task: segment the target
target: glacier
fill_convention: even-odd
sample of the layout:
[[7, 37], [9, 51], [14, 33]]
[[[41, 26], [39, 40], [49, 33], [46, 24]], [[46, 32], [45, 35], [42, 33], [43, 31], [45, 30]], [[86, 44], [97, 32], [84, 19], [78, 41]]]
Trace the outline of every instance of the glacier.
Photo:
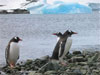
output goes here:
[[50, 4], [46, 3], [46, 1], [42, 3], [37, 2], [36, 4], [31, 5], [31, 7], [27, 7], [27, 8], [30, 12], [30, 14], [67, 14], [72, 13], [70, 14], [79, 13], [91, 13], [92, 11], [92, 9], [88, 6], [78, 3], [67, 3], [60, 1], [56, 1], [52, 4]]

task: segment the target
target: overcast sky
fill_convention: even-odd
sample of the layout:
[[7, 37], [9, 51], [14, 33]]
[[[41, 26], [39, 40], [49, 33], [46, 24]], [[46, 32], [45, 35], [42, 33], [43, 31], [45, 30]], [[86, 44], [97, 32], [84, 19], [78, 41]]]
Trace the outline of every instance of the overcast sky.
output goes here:
[[[15, 8], [19, 8], [21, 3], [25, 3], [27, 1], [25, 0], [0, 0], [0, 5], [7, 5], [3, 7], [0, 7], [0, 9], [3, 8], [11, 9], [12, 7], [12, 9]], [[100, 3], [100, 0], [47, 0], [47, 2], [51, 4], [55, 1], [59, 1], [70, 2], [79, 2], [84, 3], [91, 2]]]

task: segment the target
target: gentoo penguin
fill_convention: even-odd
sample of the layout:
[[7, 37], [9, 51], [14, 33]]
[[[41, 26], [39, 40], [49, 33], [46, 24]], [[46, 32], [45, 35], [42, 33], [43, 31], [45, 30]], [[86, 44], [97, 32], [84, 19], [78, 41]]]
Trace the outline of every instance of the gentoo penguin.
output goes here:
[[59, 56], [59, 47], [60, 43], [59, 40], [61, 36], [63, 36], [61, 32], [57, 32], [59, 33], [53, 33], [53, 35], [56, 35], [58, 37], [56, 46], [55, 46], [51, 59], [54, 59], [58, 60], [59, 59], [58, 54]]
[[56, 47], [55, 47], [51, 58], [53, 59], [57, 59], [61, 61], [62, 63], [63, 61], [63, 59], [65, 56], [69, 51], [70, 47], [71, 47], [72, 43], [71, 35], [74, 34], [78, 34], [76, 32], [70, 31], [67, 30], [64, 34], [58, 36], [59, 33], [55, 33], [53, 34], [59, 37], [58, 43], [57, 41]]
[[11, 67], [12, 68], [14, 68], [16, 63], [19, 58], [19, 47], [18, 42], [23, 40], [18, 37], [13, 37], [9, 42], [6, 49], [5, 54], [6, 61], [7, 65]]

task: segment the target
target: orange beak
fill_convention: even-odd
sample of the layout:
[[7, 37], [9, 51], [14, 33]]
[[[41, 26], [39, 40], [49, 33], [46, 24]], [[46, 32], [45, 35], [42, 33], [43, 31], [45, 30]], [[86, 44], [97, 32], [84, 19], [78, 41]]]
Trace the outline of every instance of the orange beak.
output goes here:
[[57, 33], [53, 33], [52, 35], [57, 35]]
[[19, 39], [19, 41], [22, 41], [22, 39]]
[[73, 32], [73, 34], [79, 34], [77, 32]]

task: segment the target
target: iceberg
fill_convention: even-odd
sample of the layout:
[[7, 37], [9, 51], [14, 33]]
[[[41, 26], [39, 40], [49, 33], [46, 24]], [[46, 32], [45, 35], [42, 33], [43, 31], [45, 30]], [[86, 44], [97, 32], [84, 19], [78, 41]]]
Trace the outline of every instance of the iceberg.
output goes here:
[[49, 4], [45, 2], [47, 1], [40, 3], [39, 2], [35, 4], [31, 5], [31, 7], [27, 7], [27, 8], [30, 12], [30, 14], [66, 14], [73, 13], [71, 14], [78, 13], [91, 13], [92, 11], [92, 9], [88, 6], [77, 3], [67, 3], [60, 1], [56, 1], [52, 4]]

